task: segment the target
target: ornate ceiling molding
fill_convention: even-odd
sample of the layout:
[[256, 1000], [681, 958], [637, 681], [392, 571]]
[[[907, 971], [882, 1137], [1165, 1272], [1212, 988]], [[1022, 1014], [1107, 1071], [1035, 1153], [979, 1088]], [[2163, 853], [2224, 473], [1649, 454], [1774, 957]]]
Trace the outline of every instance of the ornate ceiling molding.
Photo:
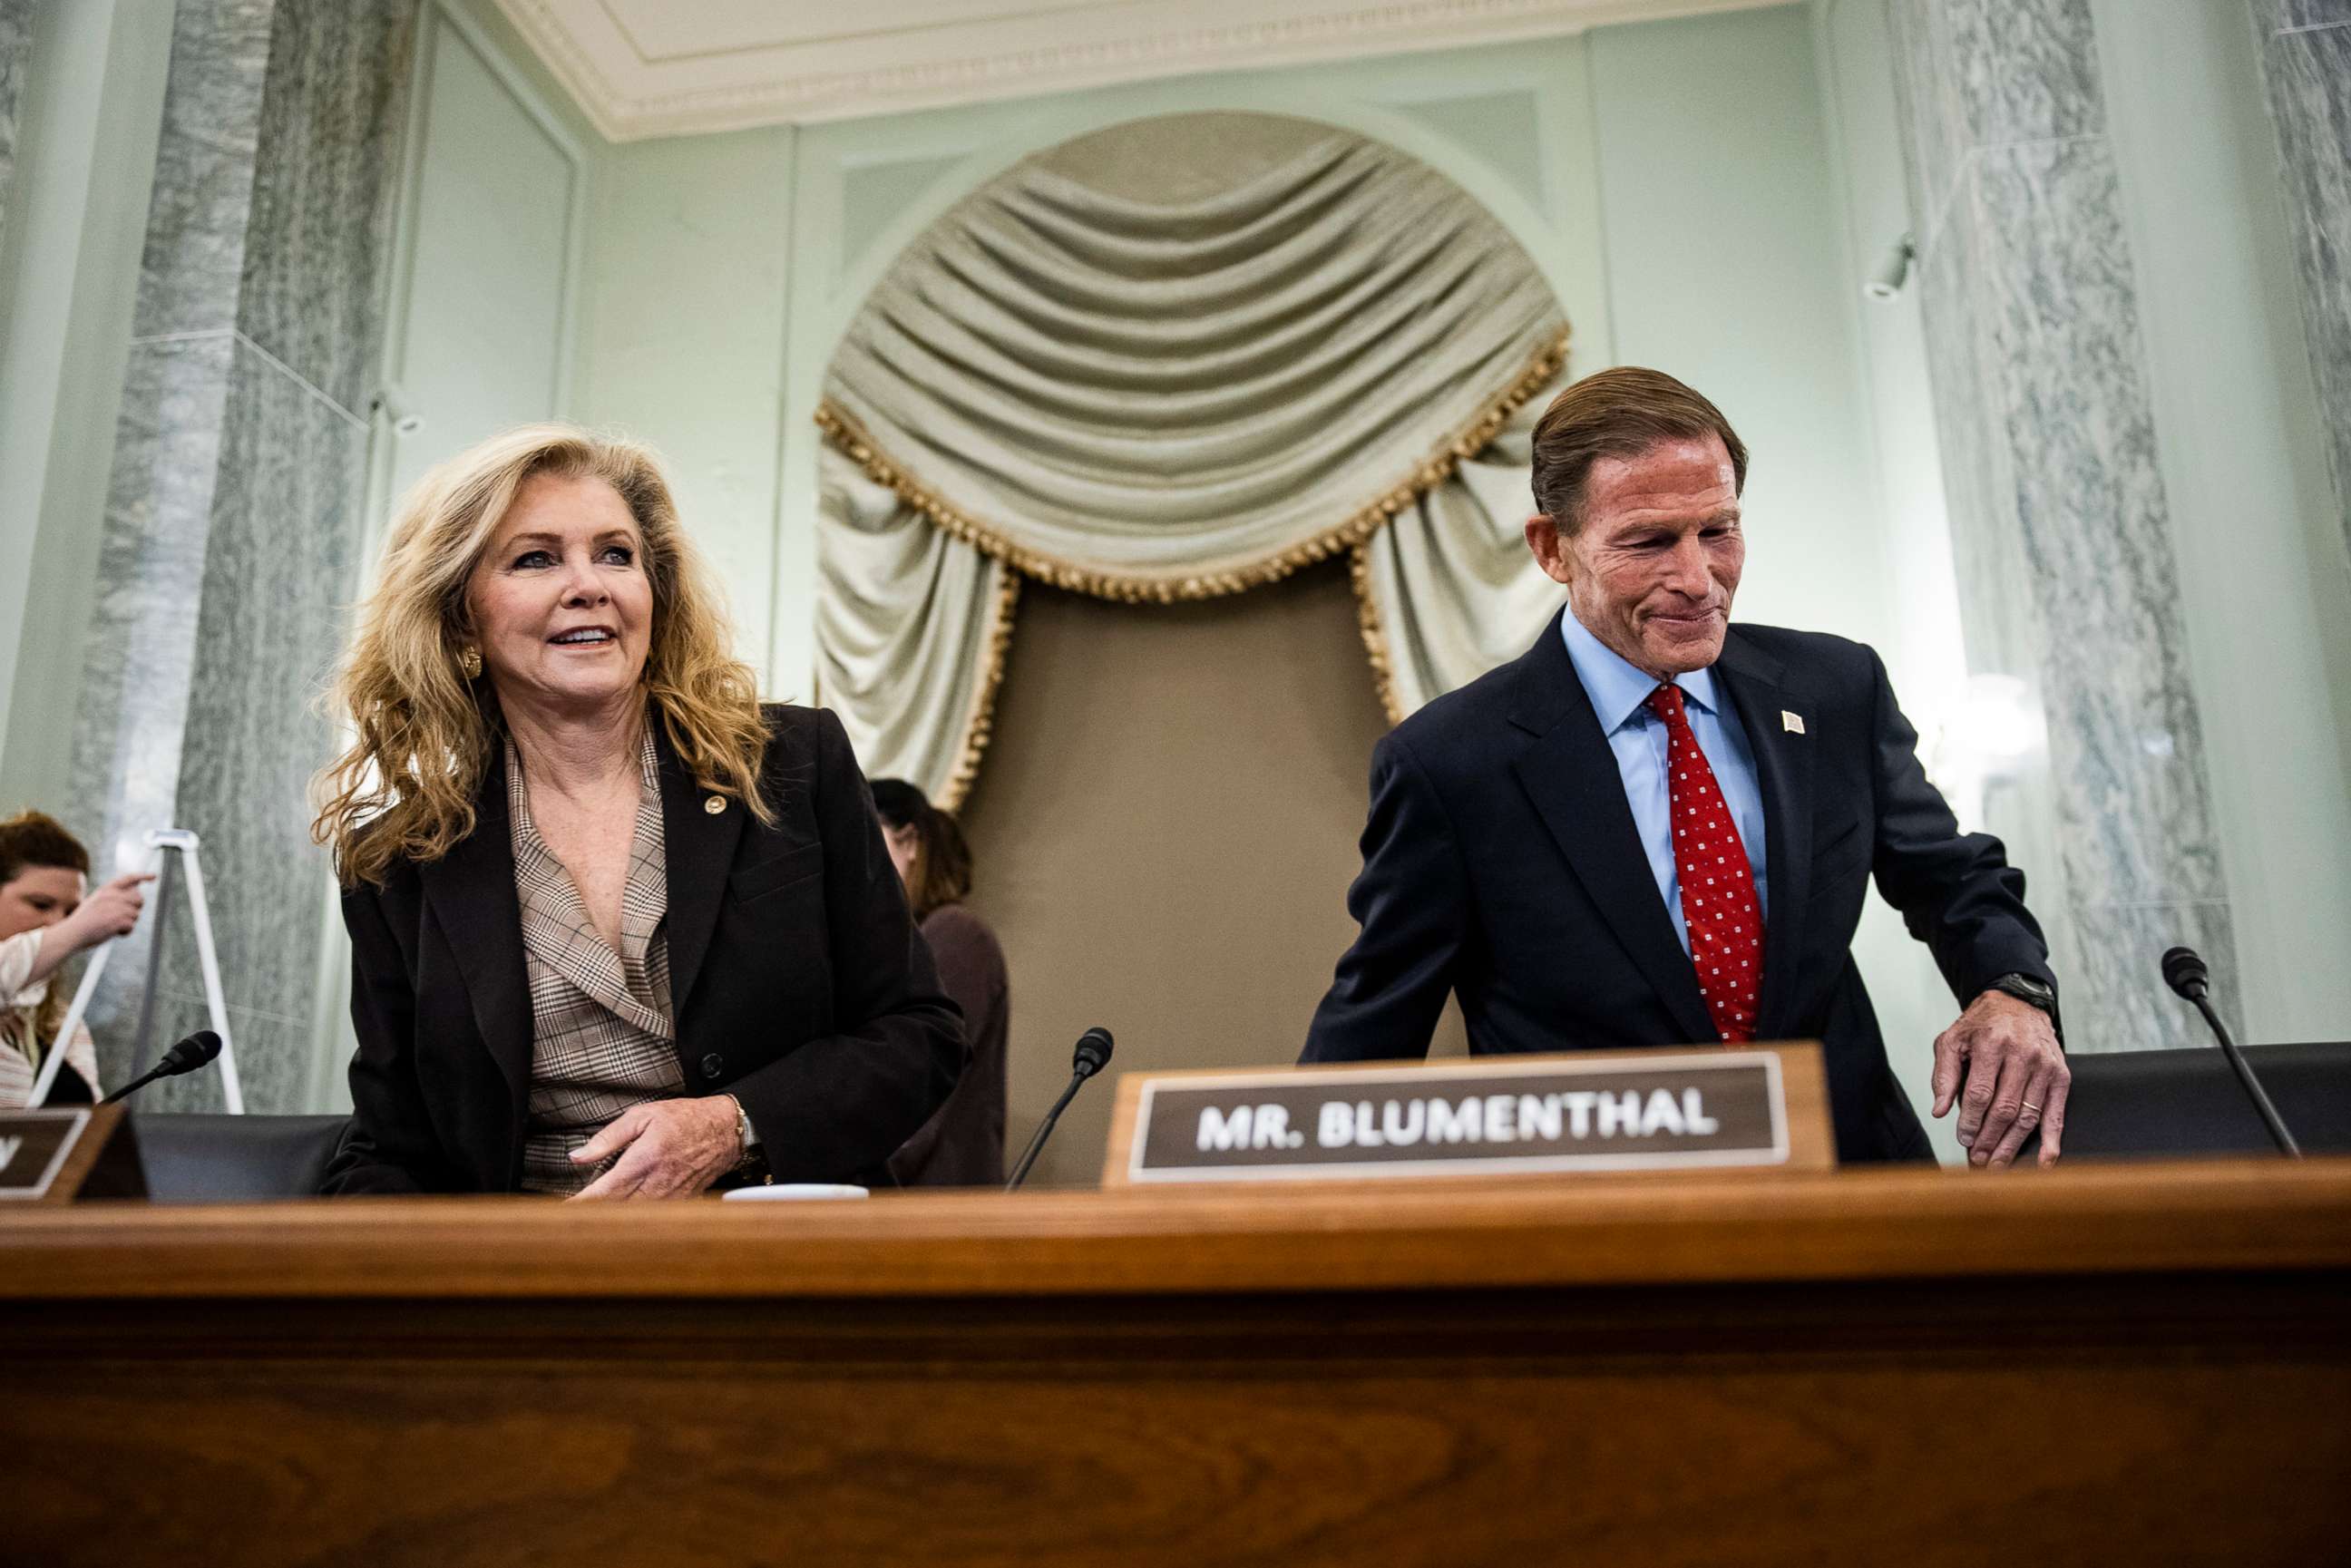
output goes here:
[[[857, 32], [815, 4], [775, 4], [750, 27], [741, 0], [664, 0], [658, 5], [604, 0], [498, 0], [499, 6], [607, 138], [618, 141], [932, 108], [1212, 70], [1261, 67], [1570, 34], [1598, 25], [1784, 4], [1789, 0], [1389, 0], [1384, 4], [1349, 4], [1344, 0], [1079, 0], [972, 20], [952, 16]], [[722, 47], [694, 47], [732, 34]]]

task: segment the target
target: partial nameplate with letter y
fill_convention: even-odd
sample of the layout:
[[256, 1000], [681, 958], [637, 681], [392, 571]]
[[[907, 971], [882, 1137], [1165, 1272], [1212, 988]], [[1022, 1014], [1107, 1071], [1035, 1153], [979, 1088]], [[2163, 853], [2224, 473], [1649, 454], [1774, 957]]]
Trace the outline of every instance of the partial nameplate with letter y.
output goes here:
[[0, 1202], [60, 1203], [94, 1197], [144, 1197], [146, 1189], [135, 1138], [122, 1106], [104, 1105], [0, 1112]]
[[1323, 1066], [1122, 1075], [1103, 1183], [1276, 1181], [1720, 1169], [1824, 1170], [1834, 1164], [1819, 1046], [1808, 1042], [1727, 1048], [1680, 1048], [1350, 1066]]

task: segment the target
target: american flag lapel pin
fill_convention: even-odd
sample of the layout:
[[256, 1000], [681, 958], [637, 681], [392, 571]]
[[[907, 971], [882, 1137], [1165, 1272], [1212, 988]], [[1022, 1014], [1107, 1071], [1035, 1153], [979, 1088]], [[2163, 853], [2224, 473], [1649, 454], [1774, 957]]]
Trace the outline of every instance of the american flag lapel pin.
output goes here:
[[1782, 716], [1784, 732], [1801, 736], [1806, 733], [1804, 722], [1801, 716], [1792, 711], [1782, 710]]

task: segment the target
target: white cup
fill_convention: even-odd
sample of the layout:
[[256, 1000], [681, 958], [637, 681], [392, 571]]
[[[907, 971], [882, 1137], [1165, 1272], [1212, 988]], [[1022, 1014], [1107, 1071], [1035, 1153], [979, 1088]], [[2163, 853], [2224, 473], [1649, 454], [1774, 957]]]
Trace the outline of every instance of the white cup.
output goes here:
[[853, 1185], [810, 1183], [787, 1183], [741, 1186], [727, 1191], [722, 1195], [724, 1200], [783, 1201], [822, 1199], [862, 1199], [870, 1197], [867, 1187]]

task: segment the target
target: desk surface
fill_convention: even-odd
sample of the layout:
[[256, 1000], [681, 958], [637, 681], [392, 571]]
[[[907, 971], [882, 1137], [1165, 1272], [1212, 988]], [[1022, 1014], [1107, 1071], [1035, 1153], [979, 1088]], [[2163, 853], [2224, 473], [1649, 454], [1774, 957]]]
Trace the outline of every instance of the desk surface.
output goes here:
[[2351, 1269], [2351, 1158], [2168, 1164], [1991, 1175], [1917, 1168], [1773, 1176], [1621, 1177], [1263, 1188], [1177, 1187], [1107, 1192], [901, 1194], [850, 1202], [564, 1205], [538, 1199], [391, 1199], [186, 1208], [115, 1204], [0, 1213], [0, 1300], [351, 1298], [1019, 1296], [1453, 1289], [2297, 1270]]
[[1223, 1563], [1525, 1568], [1531, 1564], [1972, 1563], [2003, 1553], [2072, 1564], [2337, 1561], [2351, 1513], [2351, 1160], [2269, 1161], [1984, 1175], [1920, 1170], [1311, 1188], [899, 1196], [846, 1204], [571, 1206], [528, 1200], [396, 1200], [190, 1209], [91, 1207], [0, 1216], [0, 1438], [13, 1460], [5, 1559], [66, 1564], [170, 1561], [468, 1568], [531, 1561], [1168, 1568]]

